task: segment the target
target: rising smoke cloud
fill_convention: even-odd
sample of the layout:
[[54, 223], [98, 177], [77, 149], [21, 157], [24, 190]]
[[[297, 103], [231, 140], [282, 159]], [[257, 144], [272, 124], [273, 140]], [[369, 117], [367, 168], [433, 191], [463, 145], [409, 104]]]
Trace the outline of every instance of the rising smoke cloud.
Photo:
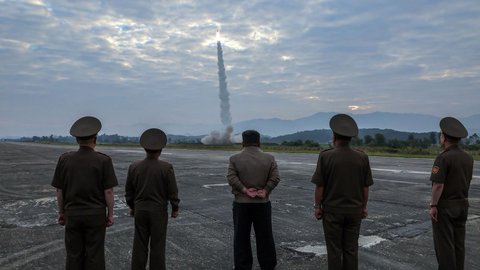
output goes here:
[[217, 55], [218, 61], [217, 63], [218, 67], [219, 87], [220, 109], [221, 109], [220, 113], [221, 121], [225, 128], [225, 130], [223, 133], [218, 131], [213, 131], [208, 135], [200, 140], [204, 144], [219, 144], [223, 145], [228, 144], [233, 144], [233, 138], [232, 136], [233, 132], [233, 128], [231, 124], [232, 120], [230, 112], [229, 93], [227, 89], [227, 84], [226, 75], [223, 57], [223, 52], [220, 40], [217, 40]]

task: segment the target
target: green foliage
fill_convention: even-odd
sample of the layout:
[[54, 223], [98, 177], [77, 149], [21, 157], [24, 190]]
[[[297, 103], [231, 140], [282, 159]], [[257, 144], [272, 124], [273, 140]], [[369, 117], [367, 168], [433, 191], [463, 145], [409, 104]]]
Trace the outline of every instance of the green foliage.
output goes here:
[[353, 137], [355, 138], [352, 138], [351, 143], [352, 146], [362, 146], [363, 144], [363, 140], [357, 137]]
[[436, 144], [437, 142], [437, 138], [439, 138], [439, 133], [435, 132], [430, 132], [430, 143], [432, 144]]
[[374, 145], [379, 146], [385, 146], [386, 142], [385, 136], [383, 134], [377, 133], [376, 135], [375, 133], [374, 140]]
[[283, 141], [281, 144], [281, 145], [286, 146], [297, 146], [314, 147], [319, 147], [320, 145], [320, 144], [312, 140], [307, 140], [303, 141], [301, 140], [298, 140], [294, 141]]
[[[18, 140], [24, 142], [49, 143], [57, 143], [72, 144], [76, 143], [76, 139], [71, 136], [57, 136], [52, 135], [48, 136], [43, 136], [23, 137]], [[109, 135], [105, 134], [97, 135], [97, 143], [102, 144], [138, 144], [139, 138], [135, 137], [121, 136], [117, 134]]]
[[369, 135], [367, 135], [364, 137], [364, 141], [365, 145], [372, 145], [374, 141], [373, 137]]
[[281, 145], [288, 146], [301, 146], [303, 145], [303, 141], [301, 140], [298, 140], [294, 141], [283, 141]]
[[[424, 149], [428, 148], [433, 144], [435, 144], [431, 142], [436, 139], [436, 133], [433, 132], [429, 138], [416, 139], [413, 134], [408, 135], [408, 140], [404, 141], [396, 139], [389, 140], [387, 141], [384, 135], [380, 133], [376, 133], [373, 137], [367, 134], [364, 138], [365, 146], [384, 147], [386, 146], [395, 149], [400, 149], [409, 147], [414, 148], [419, 148]], [[356, 145], [353, 142], [352, 145]]]
[[464, 144], [467, 145], [479, 145], [480, 143], [480, 139], [479, 134], [478, 136], [475, 132], [474, 134], [463, 140]]

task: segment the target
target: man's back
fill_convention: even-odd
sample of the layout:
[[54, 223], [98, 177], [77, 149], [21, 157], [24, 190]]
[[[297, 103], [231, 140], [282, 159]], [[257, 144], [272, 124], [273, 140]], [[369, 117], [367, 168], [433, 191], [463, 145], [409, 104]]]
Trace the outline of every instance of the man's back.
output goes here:
[[232, 187], [232, 191], [235, 195], [235, 201], [242, 202], [257, 202], [268, 201], [268, 197], [263, 199], [258, 197], [254, 198], [250, 198], [239, 191], [242, 190], [235, 184], [240, 180], [240, 184], [248, 188], [254, 188], [258, 190], [266, 188], [270, 191], [277, 185], [280, 180], [278, 173], [277, 165], [273, 156], [269, 154], [262, 152], [260, 148], [253, 146], [247, 146], [241, 152], [230, 157], [230, 163], [227, 176], [229, 183]]
[[271, 203], [268, 198], [270, 194], [280, 181], [277, 165], [273, 156], [262, 152], [260, 148], [260, 134], [254, 130], [247, 130], [242, 133], [242, 141], [243, 151], [230, 157], [227, 175], [228, 183], [232, 188], [232, 192], [235, 196], [232, 210], [234, 226], [234, 259], [235, 269], [252, 269], [253, 260], [250, 240], [252, 224], [255, 231], [256, 242], [257, 246], [257, 258], [262, 269], [274, 269], [277, 263], [275, 246], [272, 229], [272, 218]]
[[65, 211], [78, 214], [89, 214], [104, 213], [106, 205], [104, 190], [115, 186], [117, 182], [112, 163], [111, 158], [89, 147], [80, 147], [79, 151], [66, 153], [61, 156], [57, 165], [52, 185], [62, 190], [64, 195], [64, 205]]
[[320, 183], [325, 187], [325, 195], [323, 203], [327, 212], [329, 207], [354, 208], [361, 208], [363, 204], [363, 188], [369, 185], [372, 178], [369, 162], [367, 155], [360, 151], [346, 146], [341, 146], [322, 151], [319, 157], [318, 165], [314, 177], [320, 179]]
[[52, 186], [56, 188], [56, 193], [59, 210], [58, 224], [65, 225], [66, 269], [105, 269], [104, 246], [106, 227], [113, 225], [114, 221], [113, 213], [114, 203], [113, 187], [118, 185], [111, 158], [104, 154], [95, 151], [97, 135], [101, 128], [101, 121], [91, 116], [86, 116], [77, 120], [70, 129], [70, 134], [75, 137], [80, 147], [78, 151], [62, 154], [57, 164], [52, 182]]
[[260, 188], [265, 186], [272, 169], [272, 165], [275, 161], [273, 156], [269, 154], [263, 152], [257, 147], [246, 147], [243, 151], [231, 157], [231, 160], [237, 169], [240, 180], [249, 182], [249, 187]]
[[166, 208], [168, 204], [168, 199], [178, 204], [177, 187], [173, 168], [170, 163], [161, 160], [145, 158], [146, 159], [132, 163], [129, 169], [126, 186], [126, 197], [128, 205], [134, 205], [136, 210], [151, 210], [161, 208]]

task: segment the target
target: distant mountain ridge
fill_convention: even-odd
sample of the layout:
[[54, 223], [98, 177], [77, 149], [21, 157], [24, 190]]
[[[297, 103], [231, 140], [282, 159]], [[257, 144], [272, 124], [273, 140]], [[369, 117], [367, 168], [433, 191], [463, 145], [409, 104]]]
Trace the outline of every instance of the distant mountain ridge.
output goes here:
[[[350, 114], [356, 121], [360, 129], [369, 129], [392, 130], [410, 133], [438, 132], [439, 128], [438, 123], [442, 117], [423, 114], [405, 113], [374, 112], [363, 114]], [[304, 131], [329, 130], [329, 120], [337, 112], [319, 112], [309, 116], [291, 120], [287, 120], [278, 118], [262, 119], [253, 119], [236, 123], [233, 125], [235, 134], [238, 134], [247, 129], [254, 129], [259, 131], [263, 136], [274, 137], [299, 133]], [[179, 123], [179, 126], [170, 126], [160, 123], [153, 126], [159, 126], [171, 135], [171, 141], [195, 141], [205, 136], [213, 130], [222, 130], [224, 127], [209, 124], [189, 125]], [[147, 123], [140, 123], [132, 125], [113, 126], [108, 130], [104, 131], [110, 134], [120, 134], [130, 136], [136, 136], [139, 130], [143, 130], [151, 125]], [[475, 114], [467, 117], [458, 117], [467, 128], [471, 136], [475, 133], [480, 134], [480, 114]], [[0, 135], [0, 139], [6, 140], [10, 139], [14, 140], [23, 136]], [[137, 132], [130, 132], [130, 128]]]
[[[373, 128], [382, 129], [389, 129], [397, 131], [412, 132], [424, 132], [439, 131], [438, 123], [442, 117], [422, 114], [406, 113], [373, 112], [365, 114], [350, 114], [356, 121], [360, 129], [369, 129]], [[248, 129], [256, 129], [261, 133], [270, 136], [277, 136], [304, 131], [323, 129], [329, 129], [329, 121], [331, 117], [338, 113], [332, 112], [320, 112], [309, 116], [292, 120], [285, 120], [277, 118], [265, 119], [255, 119], [239, 122], [234, 125], [234, 130], [239, 132]], [[480, 114], [476, 114], [468, 117], [458, 118], [462, 122], [472, 134], [480, 131]]]

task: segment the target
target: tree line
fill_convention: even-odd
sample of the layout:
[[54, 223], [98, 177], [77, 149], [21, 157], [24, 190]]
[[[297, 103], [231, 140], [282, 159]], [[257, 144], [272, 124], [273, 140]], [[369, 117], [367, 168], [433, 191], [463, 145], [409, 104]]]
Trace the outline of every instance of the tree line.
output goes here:
[[[51, 135], [49, 136], [40, 136], [26, 137], [22, 137], [15, 141], [28, 142], [53, 143], [61, 143], [72, 144], [76, 142], [75, 138], [71, 136], [59, 136]], [[97, 142], [104, 144], [136, 144], [139, 142], [139, 138], [137, 137], [122, 136], [117, 134], [109, 135], [105, 134], [97, 135]]]
[[[420, 148], [425, 149], [430, 147], [439, 143], [439, 132], [431, 132], [428, 137], [417, 138], [411, 133], [406, 140], [393, 139], [387, 140], [384, 134], [380, 133], [377, 133], [373, 135], [366, 135], [362, 138], [356, 137], [352, 139], [351, 144], [354, 146], [365, 147], [385, 147], [397, 149], [406, 148]], [[23, 137], [13, 141], [48, 143], [60, 143], [73, 144], [76, 142], [74, 137], [70, 136], [59, 136], [51, 135], [49, 136], [43, 136]], [[103, 144], [138, 144], [140, 137], [123, 136], [116, 134], [110, 135], [102, 134], [97, 136], [97, 142]], [[304, 140], [298, 139], [297, 140], [283, 141], [280, 145], [285, 146], [302, 147], [317, 148], [321, 146], [319, 142], [309, 139]], [[475, 133], [474, 134], [462, 140], [461, 143], [469, 148], [473, 149], [480, 148], [480, 136]], [[186, 136], [177, 137], [173, 138], [169, 138], [168, 142], [171, 143], [196, 144], [201, 144], [200, 139], [196, 138], [190, 138]], [[275, 145], [276, 143], [265, 142], [270, 145]]]
[[[399, 148], [405, 148], [409, 147], [414, 148], [421, 148], [425, 149], [430, 147], [439, 143], [439, 139], [440, 133], [431, 131], [428, 138], [415, 138], [414, 134], [410, 134], [406, 140], [393, 139], [387, 140], [384, 134], [377, 133], [372, 136], [371, 135], [367, 135], [362, 138], [356, 137], [352, 138], [351, 145], [356, 146], [382, 147]], [[299, 139], [300, 140], [288, 141], [283, 141], [280, 145], [287, 146], [317, 147], [321, 146], [318, 142], [311, 140], [307, 140], [303, 141]], [[480, 136], [475, 133], [467, 138], [466, 138], [461, 141], [463, 145], [470, 146], [480, 146]]]

